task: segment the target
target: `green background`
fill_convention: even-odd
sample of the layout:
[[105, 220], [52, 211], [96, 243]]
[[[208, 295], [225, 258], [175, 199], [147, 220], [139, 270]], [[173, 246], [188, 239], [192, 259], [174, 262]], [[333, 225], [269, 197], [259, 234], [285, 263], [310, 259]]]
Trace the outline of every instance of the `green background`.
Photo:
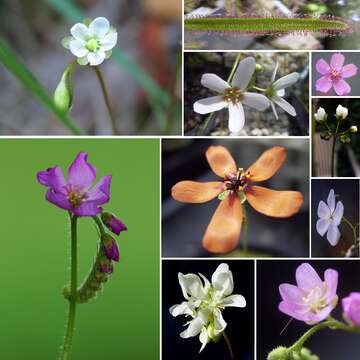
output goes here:
[[[69, 282], [69, 263], [70, 245], [68, 216], [67, 212], [45, 201], [46, 188], [36, 182], [36, 172], [59, 164], [66, 175], [68, 167], [79, 151], [85, 151], [89, 153], [88, 161], [97, 168], [97, 178], [112, 173], [111, 200], [103, 208], [117, 214], [125, 223], [129, 230], [120, 234], [118, 241], [120, 252], [120, 263], [115, 265], [114, 273], [96, 299], [77, 307], [76, 326], [71, 359], [159, 359], [159, 353], [159, 209], [159, 141], [147, 139], [80, 139], [26, 139], [22, 140], [0, 139], [0, 146], [2, 179], [0, 193], [2, 210], [0, 232], [0, 281], [1, 285], [0, 306], [0, 358], [8, 360], [31, 359], [57, 359], [63, 338], [68, 305], [61, 294], [62, 287]], [[78, 227], [79, 281], [86, 275], [96, 251], [98, 236], [90, 218], [80, 218]]]

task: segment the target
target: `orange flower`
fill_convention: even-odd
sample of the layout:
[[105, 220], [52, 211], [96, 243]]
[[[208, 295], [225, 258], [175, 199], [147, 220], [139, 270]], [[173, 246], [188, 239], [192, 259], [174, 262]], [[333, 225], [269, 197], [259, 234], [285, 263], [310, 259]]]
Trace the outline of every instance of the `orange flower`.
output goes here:
[[224, 180], [204, 183], [189, 181], [181, 181], [172, 187], [172, 197], [178, 201], [188, 203], [201, 203], [209, 201], [218, 196], [221, 200], [207, 228], [202, 241], [203, 245], [209, 252], [220, 253], [227, 253], [234, 249], [239, 241], [243, 216], [242, 204], [247, 200], [255, 210], [268, 216], [280, 218], [290, 217], [298, 212], [303, 202], [303, 195], [297, 191], [276, 191], [252, 184], [269, 179], [279, 170], [286, 158], [286, 148], [275, 146], [265, 151], [246, 171], [237, 168], [236, 163], [227, 149], [222, 146], [210, 146], [206, 152], [206, 157], [210, 166], [214, 173]]

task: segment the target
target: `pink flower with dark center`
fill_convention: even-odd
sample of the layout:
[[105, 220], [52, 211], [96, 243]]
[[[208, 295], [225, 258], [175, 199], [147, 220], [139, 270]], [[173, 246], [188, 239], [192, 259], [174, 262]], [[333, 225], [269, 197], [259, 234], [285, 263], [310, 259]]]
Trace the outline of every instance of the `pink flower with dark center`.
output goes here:
[[285, 284], [280, 284], [279, 289], [282, 301], [279, 305], [279, 310], [284, 313], [298, 320], [303, 321], [310, 325], [320, 322], [327, 318], [335, 307], [339, 298], [336, 293], [338, 281], [338, 271], [331, 269], [327, 269], [324, 274], [324, 282], [319, 276], [312, 266], [307, 263], [303, 263], [296, 269], [296, 279], [297, 285]]
[[353, 325], [360, 327], [360, 292], [353, 292], [347, 297], [342, 299], [342, 303], [344, 318]]
[[111, 175], [102, 177], [95, 186], [92, 186], [96, 178], [96, 170], [92, 165], [87, 162], [87, 153], [81, 151], [68, 169], [68, 180], [65, 180], [62, 170], [58, 166], [42, 171], [38, 172], [37, 177], [38, 182], [48, 188], [46, 195], [47, 200], [57, 206], [71, 212], [77, 216], [94, 216], [102, 212], [102, 208], [99, 206], [108, 202], [110, 198], [110, 191]]
[[340, 53], [334, 53], [331, 58], [330, 65], [322, 58], [317, 61], [316, 66], [316, 70], [323, 76], [316, 81], [316, 90], [322, 93], [327, 93], [331, 90], [332, 86], [337, 95], [341, 96], [349, 94], [351, 90], [351, 86], [343, 79], [347, 78], [352, 77], [356, 75], [358, 69], [356, 65], [350, 64], [344, 65], [345, 59], [344, 55]]

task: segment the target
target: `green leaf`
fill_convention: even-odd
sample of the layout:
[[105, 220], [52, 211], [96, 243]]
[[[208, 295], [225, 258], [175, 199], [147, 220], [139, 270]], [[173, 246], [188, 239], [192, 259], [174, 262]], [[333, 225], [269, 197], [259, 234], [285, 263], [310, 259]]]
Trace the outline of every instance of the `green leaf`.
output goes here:
[[38, 98], [43, 105], [61, 121], [70, 132], [75, 135], [84, 135], [83, 131], [78, 127], [70, 116], [58, 109], [43, 87], [35, 77], [19, 59], [16, 55], [3, 39], [0, 38], [0, 60], [5, 66], [23, 85], [33, 96]]

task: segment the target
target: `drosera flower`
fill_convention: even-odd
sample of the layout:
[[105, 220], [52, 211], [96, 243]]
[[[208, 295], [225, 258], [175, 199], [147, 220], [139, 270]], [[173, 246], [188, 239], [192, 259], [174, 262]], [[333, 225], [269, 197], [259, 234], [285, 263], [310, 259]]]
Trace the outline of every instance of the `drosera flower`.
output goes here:
[[278, 114], [276, 109], [275, 104], [279, 106], [286, 112], [292, 116], [296, 116], [296, 111], [294, 107], [282, 97], [286, 96], [285, 95], [285, 88], [289, 87], [296, 83], [299, 79], [299, 73], [295, 72], [289, 74], [282, 77], [275, 81], [276, 75], [278, 68], [279, 64], [277, 62], [272, 75], [270, 86], [266, 90], [266, 94], [270, 101], [271, 106], [276, 119], [278, 119]]
[[360, 327], [360, 292], [352, 292], [349, 296], [342, 299], [343, 316], [345, 320], [354, 326]]
[[219, 95], [198, 100], [194, 103], [193, 107], [195, 112], [201, 114], [206, 114], [220, 110], [227, 107], [229, 111], [229, 118], [228, 127], [231, 133], [238, 133], [243, 127], [245, 123], [245, 117], [243, 104], [263, 112], [270, 104], [268, 99], [263, 95], [246, 91], [256, 67], [255, 59], [251, 57], [247, 57], [240, 62], [236, 70], [231, 83], [225, 81], [215, 74], [209, 73], [203, 74], [201, 80], [202, 86], [206, 87], [218, 93]]
[[109, 201], [110, 197], [110, 191], [111, 175], [104, 176], [100, 178], [96, 185], [92, 187], [96, 177], [96, 169], [91, 164], [87, 162], [87, 152], [80, 152], [68, 169], [68, 178], [66, 181], [60, 167], [56, 166], [37, 173], [37, 179], [39, 183], [47, 187], [46, 199], [50, 202], [59, 207], [72, 213], [77, 216], [94, 216], [102, 212], [101, 206]]
[[335, 194], [333, 189], [331, 189], [328, 195], [326, 204], [322, 199], [318, 205], [317, 214], [319, 218], [316, 224], [316, 229], [320, 236], [327, 234], [327, 239], [332, 246], [336, 246], [338, 244], [341, 234], [338, 228], [340, 224], [343, 217], [344, 209], [343, 203], [339, 200], [336, 204]]
[[211, 168], [216, 175], [223, 180], [203, 183], [192, 181], [182, 181], [174, 185], [171, 191], [173, 198], [178, 201], [188, 203], [201, 203], [209, 201], [217, 197], [221, 200], [207, 228], [202, 241], [204, 248], [213, 253], [226, 253], [231, 251], [236, 247], [239, 240], [243, 219], [243, 203], [247, 200], [256, 211], [268, 216], [280, 218], [290, 217], [298, 212], [303, 202], [303, 195], [297, 191], [277, 191], [255, 185], [253, 183], [268, 180], [279, 170], [286, 158], [286, 148], [276, 146], [267, 150], [246, 170], [237, 167], [235, 161], [227, 149], [222, 146], [210, 146], [206, 152], [206, 158]]
[[114, 48], [117, 42], [117, 31], [113, 28], [105, 17], [98, 17], [92, 21], [85, 20], [84, 23], [78, 23], [73, 26], [70, 31], [72, 36], [64, 38], [62, 42], [63, 46], [71, 51], [71, 53], [77, 57], [77, 62], [81, 65], [85, 65], [96, 66], [101, 64], [105, 59], [110, 57], [112, 49]]
[[179, 335], [183, 338], [198, 336], [202, 345], [200, 351], [200, 353], [210, 341], [216, 341], [220, 339], [227, 325], [222, 315], [222, 311], [227, 307], [237, 307], [244, 308], [246, 305], [246, 299], [241, 295], [232, 294], [234, 287], [233, 276], [231, 271], [226, 263], [221, 263], [212, 275], [211, 282], [202, 274], [185, 274], [179, 273], [178, 278], [185, 300], [180, 304], [173, 305], [169, 310], [171, 315], [175, 317], [181, 315], [192, 318], [187, 323], [188, 327]]
[[351, 92], [351, 87], [344, 79], [352, 77], [356, 75], [358, 69], [355, 64], [350, 64], [344, 65], [345, 60], [345, 56], [340, 53], [334, 53], [331, 58], [330, 65], [322, 58], [318, 60], [316, 64], [316, 68], [317, 72], [323, 76], [316, 81], [316, 91], [323, 93], [327, 93], [333, 88], [336, 94], [340, 96], [346, 95]]
[[108, 212], [102, 212], [101, 217], [102, 221], [109, 230], [118, 235], [123, 231], [127, 231], [127, 228], [125, 224], [117, 217], [113, 214]]
[[344, 120], [348, 115], [348, 108], [344, 107], [340, 104], [339, 104], [336, 109], [336, 115], [339, 119]]
[[314, 115], [315, 120], [319, 122], [325, 122], [327, 119], [327, 114], [324, 108], [320, 107], [317, 110], [317, 111]]
[[282, 300], [278, 307], [280, 311], [298, 320], [303, 321], [308, 325], [312, 325], [322, 321], [328, 317], [337, 304], [338, 300], [337, 292], [338, 278], [338, 271], [331, 269], [327, 269], [324, 274], [324, 282], [319, 276], [313, 267], [307, 263], [303, 263], [296, 269], [296, 285], [288, 284], [284, 283], [279, 286], [279, 290]]

